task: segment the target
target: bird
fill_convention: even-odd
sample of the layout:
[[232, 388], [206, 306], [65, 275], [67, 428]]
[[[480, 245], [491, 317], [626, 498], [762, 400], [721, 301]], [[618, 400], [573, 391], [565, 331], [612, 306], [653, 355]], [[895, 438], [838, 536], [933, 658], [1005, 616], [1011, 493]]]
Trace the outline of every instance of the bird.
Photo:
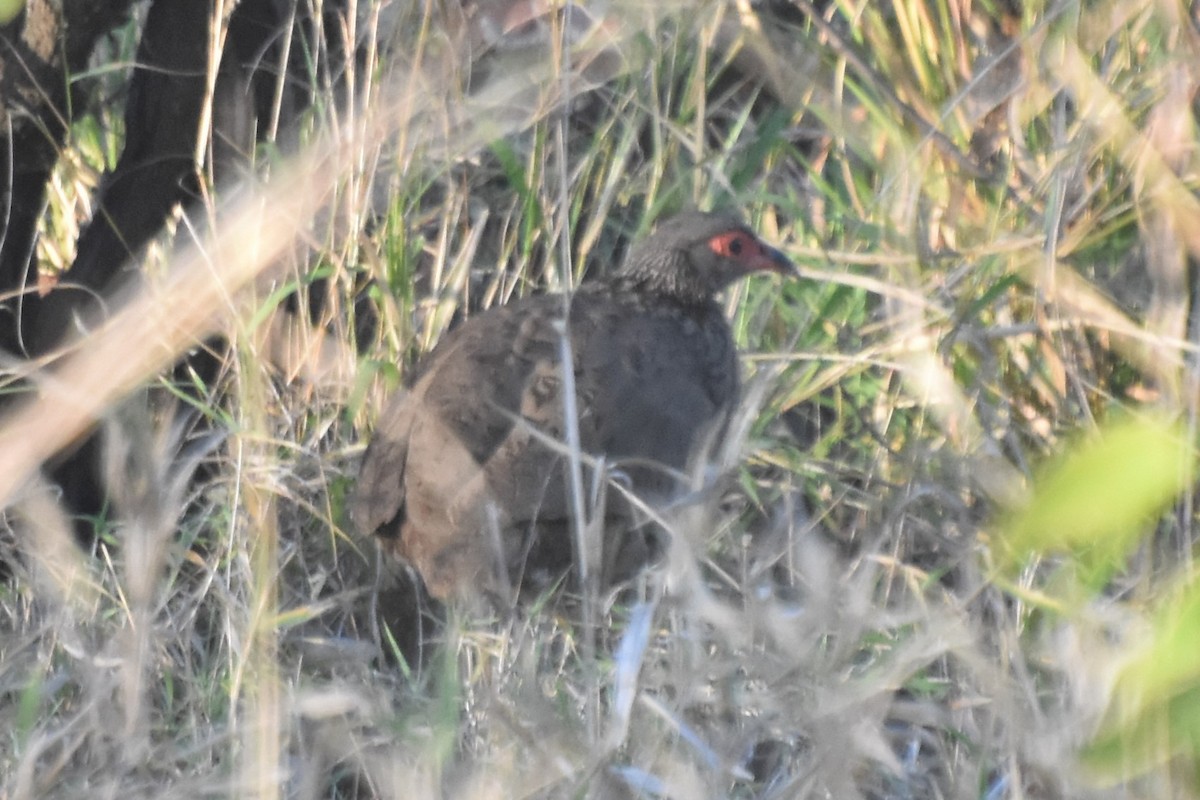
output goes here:
[[[735, 281], [760, 270], [795, 275], [795, 266], [781, 251], [763, 242], [734, 211], [686, 211], [662, 220], [650, 234], [632, 245], [622, 265], [605, 276], [583, 282], [568, 300], [560, 294], [533, 295], [477, 313], [450, 331], [418, 365], [410, 384], [385, 404], [363, 458], [350, 509], [352, 523], [417, 572], [430, 595], [441, 601], [512, 595], [513, 587], [546, 586], [574, 563], [565, 450], [563, 338], [569, 339], [580, 451], [621, 474], [632, 493], [663, 501], [680, 488], [679, 475], [726, 424], [738, 401], [740, 378], [735, 342], [717, 295]], [[628, 521], [628, 511], [611, 499], [604, 516]], [[633, 561], [651, 557], [645, 545], [631, 548]]]

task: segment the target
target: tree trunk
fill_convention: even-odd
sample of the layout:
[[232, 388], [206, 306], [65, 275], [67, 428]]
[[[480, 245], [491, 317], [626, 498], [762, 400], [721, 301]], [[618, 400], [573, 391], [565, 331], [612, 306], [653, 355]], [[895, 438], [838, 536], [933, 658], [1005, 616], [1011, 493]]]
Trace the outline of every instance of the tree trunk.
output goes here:
[[70, 108], [76, 106], [82, 91], [68, 77], [84, 70], [97, 39], [126, 20], [132, 0], [27, 0], [24, 10], [10, 23], [0, 27], [0, 146], [0, 350], [9, 354], [24, 354], [23, 335], [29, 321], [23, 318], [22, 293], [36, 285], [36, 266], [33, 258], [36, 228], [44, 203], [45, 189], [70, 122]]

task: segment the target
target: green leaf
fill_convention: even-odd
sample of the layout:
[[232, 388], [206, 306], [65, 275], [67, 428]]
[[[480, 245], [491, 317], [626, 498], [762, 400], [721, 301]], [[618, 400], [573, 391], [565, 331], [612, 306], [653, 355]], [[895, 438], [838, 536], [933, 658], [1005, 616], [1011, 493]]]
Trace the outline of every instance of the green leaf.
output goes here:
[[1171, 758], [1183, 754], [1194, 760], [1200, 749], [1200, 661], [1196, 657], [1196, 643], [1200, 638], [1200, 585], [1191, 581], [1158, 611], [1147, 645], [1134, 654], [1118, 676], [1104, 725], [1082, 755], [1085, 764], [1096, 776], [1111, 780], [1123, 780], [1164, 763]]
[[8, 24], [17, 17], [24, 8], [25, 4], [24, 0], [0, 0], [0, 25]]
[[1099, 434], [1079, 444], [1061, 460], [1048, 466], [1035, 480], [1030, 501], [1010, 515], [1001, 531], [1007, 555], [1018, 563], [1031, 553], [1072, 552], [1080, 559], [1079, 566], [1099, 578], [1120, 565], [1154, 515], [1162, 512], [1191, 484], [1195, 470], [1195, 451], [1179, 425], [1156, 417], [1129, 418], [1107, 426]]

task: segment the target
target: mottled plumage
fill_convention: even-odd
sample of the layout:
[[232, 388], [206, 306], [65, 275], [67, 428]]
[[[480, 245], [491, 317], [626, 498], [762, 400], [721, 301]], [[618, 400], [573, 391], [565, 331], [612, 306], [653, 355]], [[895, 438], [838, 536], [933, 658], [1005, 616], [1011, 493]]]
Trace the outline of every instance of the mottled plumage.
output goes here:
[[[543, 437], [561, 441], [565, 435], [559, 359], [563, 297], [548, 295], [527, 298], [480, 313], [447, 335], [422, 363], [413, 387], [395, 396], [381, 414], [362, 467], [351, 514], [361, 531], [378, 534], [419, 571], [432, 595], [442, 598], [478, 595], [563, 570], [571, 563], [568, 496], [563, 457]], [[624, 265], [609, 277], [582, 285], [572, 298], [568, 325], [574, 364], [581, 449], [623, 469], [637, 492], [653, 497], [667, 495], [675, 488], [670, 472], [684, 469], [700, 440], [724, 423], [738, 396], [738, 366], [731, 332], [714, 295], [731, 282], [756, 270], [790, 271], [788, 259], [760, 242], [735, 216], [694, 212], [671, 218], [632, 249]]]

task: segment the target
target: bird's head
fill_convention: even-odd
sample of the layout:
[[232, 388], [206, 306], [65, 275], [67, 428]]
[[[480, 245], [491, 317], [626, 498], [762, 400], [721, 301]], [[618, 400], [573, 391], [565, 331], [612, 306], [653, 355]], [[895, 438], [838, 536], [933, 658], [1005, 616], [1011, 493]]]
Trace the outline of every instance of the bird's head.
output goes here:
[[787, 275], [795, 274], [795, 267], [783, 253], [760, 240], [754, 232], [732, 213], [691, 211], [674, 216], [661, 222], [651, 234], [634, 244], [616, 277], [621, 282], [643, 291], [664, 295], [689, 303], [706, 302], [732, 282], [757, 271], [772, 271]]

